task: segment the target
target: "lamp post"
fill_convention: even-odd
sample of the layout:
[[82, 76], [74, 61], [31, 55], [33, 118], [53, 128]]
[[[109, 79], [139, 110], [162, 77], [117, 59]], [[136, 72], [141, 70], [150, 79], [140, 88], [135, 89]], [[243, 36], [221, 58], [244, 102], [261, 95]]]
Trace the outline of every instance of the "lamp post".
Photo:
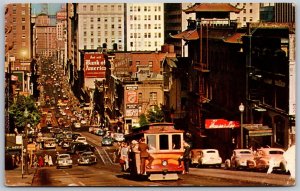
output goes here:
[[[25, 166], [25, 174], [28, 174], [28, 168], [27, 153], [27, 144], [28, 138], [27, 140], [28, 136], [27, 138], [28, 132], [27, 133], [29, 124], [27, 124], [27, 119], [29, 115], [29, 113], [26, 107], [25, 109], [24, 114], [26, 125], [25, 123], [24, 135], [25, 133], [25, 138], [23, 140], [23, 147], [25, 148], [21, 148], [25, 150], [24, 155], [25, 153], [25, 156], [22, 161], [24, 160], [25, 164], [26, 165], [22, 164]], [[23, 150], [22, 151], [23, 153]]]
[[241, 139], [241, 147], [240, 147], [242, 150], [243, 146], [243, 113], [245, 108], [242, 102], [239, 107], [239, 111], [241, 112], [241, 136], [240, 134], [241, 138], [240, 141]]

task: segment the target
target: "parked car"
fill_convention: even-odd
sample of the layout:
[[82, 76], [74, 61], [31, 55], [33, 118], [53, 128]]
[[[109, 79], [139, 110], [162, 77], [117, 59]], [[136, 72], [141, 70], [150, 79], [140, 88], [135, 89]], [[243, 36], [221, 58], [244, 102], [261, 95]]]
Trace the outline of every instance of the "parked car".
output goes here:
[[78, 161], [78, 165], [89, 165], [97, 163], [97, 159], [93, 152], [89, 152], [91, 151], [88, 152], [84, 152], [79, 155]]
[[79, 133], [72, 133], [72, 138], [74, 141], [78, 138], [77, 137], [83, 136]]
[[254, 159], [255, 161], [255, 168], [258, 170], [265, 170], [269, 169], [269, 167], [273, 169], [274, 170], [279, 170], [283, 172], [287, 171], [286, 170], [286, 162], [283, 156], [284, 152], [285, 152], [283, 149], [279, 148], [259, 148], [261, 149], [257, 149]]
[[73, 162], [71, 158], [70, 154], [59, 154], [57, 155], [56, 164], [57, 166], [56, 167], [57, 169], [61, 167], [67, 167], [72, 168]]
[[222, 163], [222, 159], [219, 154], [219, 151], [216, 149], [192, 149], [191, 152], [191, 163], [192, 165], [197, 167], [210, 166], [215, 166], [220, 168]]
[[225, 169], [242, 169], [240, 168], [247, 169], [252, 169], [255, 167], [254, 154], [252, 150], [250, 149], [234, 149], [232, 154], [231, 158], [226, 160], [225, 163]]
[[106, 146], [110, 146], [113, 145], [114, 139], [112, 137], [106, 136], [102, 138], [101, 144]]
[[125, 140], [124, 134], [122, 133], [114, 133], [114, 140], [118, 142], [121, 142]]

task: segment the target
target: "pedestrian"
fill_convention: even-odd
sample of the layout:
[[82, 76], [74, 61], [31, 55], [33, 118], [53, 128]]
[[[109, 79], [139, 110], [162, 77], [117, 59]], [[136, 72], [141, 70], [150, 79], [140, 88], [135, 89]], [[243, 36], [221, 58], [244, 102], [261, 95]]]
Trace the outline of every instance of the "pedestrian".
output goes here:
[[183, 143], [184, 148], [184, 152], [182, 156], [178, 159], [179, 167], [177, 168], [181, 168], [182, 166], [182, 160], [184, 164], [185, 175], [186, 174], [190, 173], [189, 172], [190, 156], [190, 152], [191, 148], [189, 144], [185, 141]]
[[48, 164], [49, 160], [49, 156], [46, 154], [45, 153], [44, 160], [44, 165], [47, 166], [48, 166], [49, 162]]
[[53, 166], [52, 156], [50, 155], [49, 154], [48, 161], [49, 166]]
[[121, 159], [125, 162], [122, 166], [121, 164], [122, 168], [123, 166], [122, 171], [127, 171], [127, 170], [129, 166], [128, 156], [129, 150], [128, 146], [126, 142], [122, 142], [121, 147], [120, 155], [120, 159]]
[[41, 156], [39, 156], [39, 158], [38, 163], [39, 167], [43, 167], [44, 165], [43, 157]]
[[140, 161], [140, 157], [138, 147], [139, 146], [137, 141], [135, 140], [134, 139], [131, 143], [131, 145], [129, 155], [129, 164], [130, 172], [134, 174], [140, 174], [140, 165], [141, 165]]
[[[154, 159], [149, 153], [148, 150], [149, 150], [149, 146], [145, 143], [145, 139], [143, 136], [140, 141], [138, 149], [140, 152], [140, 158], [141, 162], [140, 173], [143, 175], [145, 172], [145, 167], [149, 169], [153, 168], [151, 166]], [[149, 161], [146, 167], [146, 160], [148, 160]]]

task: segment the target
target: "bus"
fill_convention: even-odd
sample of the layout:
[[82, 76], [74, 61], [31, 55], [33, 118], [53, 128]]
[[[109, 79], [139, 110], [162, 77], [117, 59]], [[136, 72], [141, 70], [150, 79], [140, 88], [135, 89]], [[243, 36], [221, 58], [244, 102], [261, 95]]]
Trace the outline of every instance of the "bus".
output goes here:
[[[132, 142], [133, 140], [137, 141], [144, 137], [149, 147], [149, 153], [154, 159], [152, 163], [151, 169], [146, 168], [145, 172], [149, 179], [150, 180], [178, 180], [178, 174], [183, 174], [184, 170], [183, 164], [179, 164], [178, 159], [182, 156], [184, 151], [183, 146], [183, 137], [184, 131], [175, 129], [173, 123], [168, 123], [152, 123], [142, 127], [134, 129], [132, 133], [125, 135], [126, 141]], [[138, 152], [134, 152], [129, 155], [129, 161], [133, 161], [129, 164], [130, 172], [131, 174], [135, 175], [139, 174], [138, 170], [140, 165], [138, 160], [140, 156]], [[148, 162], [146, 161], [146, 167]]]

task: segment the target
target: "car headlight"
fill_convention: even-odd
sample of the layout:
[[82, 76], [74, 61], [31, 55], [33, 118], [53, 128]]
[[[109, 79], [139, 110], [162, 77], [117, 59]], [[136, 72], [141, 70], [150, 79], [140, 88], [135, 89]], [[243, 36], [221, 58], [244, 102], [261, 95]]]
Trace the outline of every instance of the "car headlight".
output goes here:
[[168, 164], [167, 160], [163, 160], [162, 162], [162, 166], [167, 166]]

